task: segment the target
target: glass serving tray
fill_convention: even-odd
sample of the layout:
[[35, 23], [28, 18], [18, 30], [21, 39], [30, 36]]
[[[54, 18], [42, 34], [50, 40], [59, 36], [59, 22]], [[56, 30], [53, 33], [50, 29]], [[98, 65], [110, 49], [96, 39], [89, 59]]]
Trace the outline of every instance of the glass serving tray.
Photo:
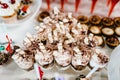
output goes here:
[[[35, 70], [27, 71], [23, 70], [16, 65], [18, 64], [15, 64], [11, 59], [11, 62], [5, 65], [1, 66], [0, 67], [0, 80], [37, 80], [37, 76], [36, 75]], [[37, 24], [36, 18], [34, 18], [20, 26], [15, 28], [14, 27], [8, 28], [7, 27], [7, 31], [8, 33], [15, 43], [21, 46], [22, 46], [22, 40], [24, 39], [26, 31], [27, 32], [31, 32], [29, 33], [33, 34], [35, 33], [34, 28], [34, 26], [39, 24], [38, 22]], [[51, 70], [43, 70], [44, 74], [43, 78], [44, 77], [47, 78], [51, 78], [55, 76], [55, 75], [57, 72], [60, 76], [64, 76], [65, 80], [75, 80], [75, 78], [81, 74], [83, 74], [87, 75], [87, 74], [90, 70], [91, 69], [87, 68], [84, 70], [79, 72], [75, 72], [71, 67], [68, 69], [64, 71], [62, 70], [56, 69], [55, 65]], [[79, 8], [78, 13], [75, 14], [74, 11], [74, 4], [72, 3], [66, 4], [65, 7], [65, 11], [69, 11], [74, 13], [76, 16], [85, 13], [83, 14], [89, 16], [91, 15], [89, 10], [91, 2], [91, 0], [82, 0], [81, 3], [80, 7]], [[106, 0], [98, 0], [99, 4], [97, 4], [97, 6], [95, 8], [94, 14], [96, 14], [102, 16], [107, 16], [108, 10], [108, 6], [107, 8], [105, 4], [102, 3], [106, 3]], [[95, 72], [93, 75], [92, 80], [108, 80], [107, 68], [108, 67], [104, 68], [100, 71], [99, 72]], [[116, 6], [113, 13], [112, 13], [111, 17], [120, 16], [119, 12], [118, 11], [120, 8], [119, 6]], [[109, 55], [111, 54], [112, 50], [106, 46], [105, 45], [104, 49], [108, 54]], [[42, 5], [41, 10], [43, 10], [47, 9], [46, 2], [45, 4], [44, 0], [43, 1]], [[60, 5], [57, 1], [57, 3], [53, 3], [51, 6], [51, 7], [55, 6], [60, 7]], [[71, 1], [73, 0], [69, 0], [67, 1]], [[17, 24], [16, 26], [18, 26]], [[101, 6], [103, 7], [100, 7]], [[39, 15], [39, 12], [38, 13]], [[37, 15], [36, 16], [37, 18]]]

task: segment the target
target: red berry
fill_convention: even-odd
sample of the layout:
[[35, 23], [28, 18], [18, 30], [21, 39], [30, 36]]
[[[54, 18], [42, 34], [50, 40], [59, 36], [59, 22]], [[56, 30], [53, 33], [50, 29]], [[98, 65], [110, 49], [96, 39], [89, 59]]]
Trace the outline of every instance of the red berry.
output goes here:
[[2, 6], [1, 7], [5, 9], [9, 7], [8, 6], [6, 3], [1, 3]]
[[16, 0], [11, 0], [11, 4], [15, 4]]

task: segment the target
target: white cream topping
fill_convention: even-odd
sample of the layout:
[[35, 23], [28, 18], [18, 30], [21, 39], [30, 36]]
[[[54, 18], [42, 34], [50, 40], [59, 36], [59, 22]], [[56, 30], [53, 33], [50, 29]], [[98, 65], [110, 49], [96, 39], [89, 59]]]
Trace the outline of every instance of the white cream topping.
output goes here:
[[73, 56], [72, 61], [72, 65], [75, 66], [80, 66], [78, 65], [86, 66], [88, 63], [88, 61], [87, 61], [83, 58], [81, 54], [75, 54], [77, 55]]
[[[32, 67], [34, 63], [32, 59], [33, 58], [27, 58], [27, 60], [25, 54], [26, 54], [23, 50], [19, 49], [15, 52], [18, 52], [12, 56], [12, 57], [19, 67], [23, 69], [28, 69]], [[22, 57], [23, 55], [24, 57], [25, 58]], [[22, 56], [21, 57], [21, 55], [22, 55]]]
[[63, 53], [62, 54], [57, 51], [55, 51], [53, 52], [53, 56], [54, 56], [56, 61], [58, 65], [66, 66], [70, 64], [72, 56], [71, 55], [68, 51], [63, 51]]
[[52, 63], [53, 59], [52, 52], [47, 51], [47, 53], [43, 53], [39, 51], [37, 51], [37, 53], [35, 55], [35, 60], [42, 66]]
[[15, 4], [11, 4], [10, 1], [11, 0], [1, 0], [2, 3], [6, 3], [9, 7], [6, 9], [4, 9], [0, 7], [0, 16], [4, 17], [5, 16], [9, 16], [14, 14], [16, 9], [20, 6], [20, 0], [16, 0]]

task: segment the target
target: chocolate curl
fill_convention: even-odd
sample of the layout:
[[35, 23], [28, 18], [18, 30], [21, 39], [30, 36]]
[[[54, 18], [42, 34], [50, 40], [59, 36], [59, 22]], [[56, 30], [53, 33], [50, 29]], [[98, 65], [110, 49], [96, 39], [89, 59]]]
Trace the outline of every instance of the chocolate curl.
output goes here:
[[8, 35], [6, 35], [7, 41], [8, 39], [8, 44], [6, 48], [7, 52], [8, 51], [11, 55], [13, 51], [11, 47], [12, 39], [9, 39]]
[[60, 4], [61, 2], [61, 9], [63, 12], [64, 8], [65, 0], [61, 0]]
[[92, 0], [91, 12], [91, 15], [93, 13], [97, 0]]
[[107, 2], [107, 6], [109, 6], [109, 5], [111, 1], [112, 0], [108, 0]]
[[49, 11], [50, 9], [50, 0], [46, 0], [48, 8]]
[[79, 5], [81, 0], [76, 0], [75, 3], [75, 12], [79, 11], [78, 10]]
[[120, 0], [111, 0], [111, 6], [109, 11], [108, 16], [110, 16], [114, 8], [119, 1]]

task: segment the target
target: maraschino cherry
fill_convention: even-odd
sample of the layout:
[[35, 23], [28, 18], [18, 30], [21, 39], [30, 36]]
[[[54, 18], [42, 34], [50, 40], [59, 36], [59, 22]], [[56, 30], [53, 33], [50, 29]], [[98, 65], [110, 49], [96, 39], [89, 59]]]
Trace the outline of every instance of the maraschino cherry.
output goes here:
[[6, 3], [1, 3], [0, 1], [1, 8], [5, 9], [9, 7], [8, 6]]
[[16, 0], [11, 0], [11, 4], [15, 4]]

